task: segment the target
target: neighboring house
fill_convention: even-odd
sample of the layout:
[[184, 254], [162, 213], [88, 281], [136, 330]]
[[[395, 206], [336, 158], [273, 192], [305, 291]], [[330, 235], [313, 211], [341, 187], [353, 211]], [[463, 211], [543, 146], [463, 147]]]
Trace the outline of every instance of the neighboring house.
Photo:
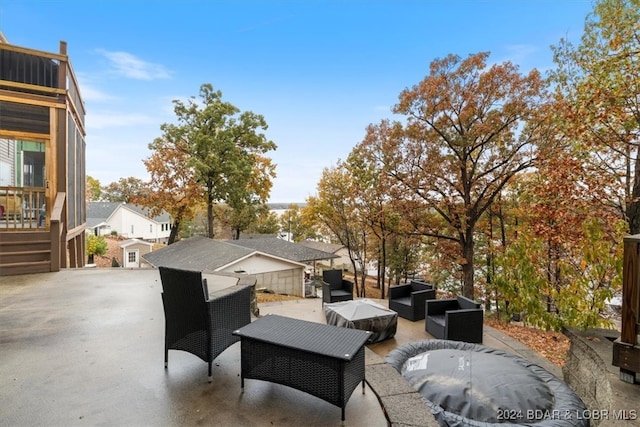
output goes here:
[[142, 256], [151, 252], [153, 247], [153, 243], [148, 242], [137, 239], [130, 239], [123, 242], [119, 245], [122, 250], [122, 266], [125, 268], [139, 268], [146, 265], [143, 261]]
[[222, 241], [196, 236], [175, 243], [142, 256], [150, 264], [155, 267], [163, 266], [210, 273], [248, 274], [256, 277], [256, 288], [265, 288], [275, 293], [305, 297], [304, 274], [306, 262], [333, 256], [328, 254], [275, 238]]
[[9, 44], [0, 31], [0, 166], [0, 275], [10, 275], [41, 272], [53, 272], [67, 267], [76, 268], [86, 264], [85, 245], [86, 208], [85, 199], [86, 164], [85, 159], [85, 106], [80, 93], [79, 86], [68, 55], [66, 42], [59, 42], [59, 53], [52, 53]]
[[119, 236], [131, 239], [138, 239], [160, 243], [166, 243], [170, 234], [171, 228], [171, 220], [169, 215], [165, 211], [160, 215], [153, 217], [149, 216], [149, 210], [138, 206], [119, 202], [89, 202], [87, 214], [87, 227], [94, 235], [109, 235], [115, 232]]
[[322, 267], [326, 265], [330, 268], [341, 269], [349, 271], [353, 271], [353, 266], [350, 259], [347, 248], [343, 245], [322, 242], [310, 240], [306, 240], [299, 243], [301, 245], [314, 249], [333, 254], [335, 256], [328, 261], [328, 266], [326, 262], [321, 263]]

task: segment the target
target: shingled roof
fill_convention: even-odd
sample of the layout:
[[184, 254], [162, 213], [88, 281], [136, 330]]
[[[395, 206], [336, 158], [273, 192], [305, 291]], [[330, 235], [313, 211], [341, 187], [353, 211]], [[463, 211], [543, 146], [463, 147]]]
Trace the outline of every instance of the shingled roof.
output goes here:
[[296, 243], [286, 241], [275, 237], [243, 239], [229, 241], [229, 243], [247, 248], [254, 249], [263, 253], [298, 262], [307, 263], [318, 260], [330, 259], [340, 257], [331, 253], [312, 248]]
[[344, 245], [323, 242], [310, 240], [305, 240], [299, 243], [299, 244], [310, 248], [330, 253], [334, 253], [343, 248], [344, 248]]
[[205, 273], [213, 273], [222, 268], [239, 260], [249, 256], [256, 251], [236, 245], [231, 245], [223, 241], [215, 240], [199, 236], [195, 236], [190, 238], [182, 240], [155, 251], [141, 256], [154, 267], [162, 266], [181, 269], [201, 271]]
[[324, 259], [336, 258], [337, 256], [326, 252], [320, 251], [273, 237], [227, 241], [215, 240], [199, 236], [196, 236], [182, 240], [157, 250], [141, 256], [154, 267], [162, 266], [183, 269], [201, 271], [205, 273], [213, 273], [225, 267], [257, 253], [268, 255], [298, 263], [304, 263]]

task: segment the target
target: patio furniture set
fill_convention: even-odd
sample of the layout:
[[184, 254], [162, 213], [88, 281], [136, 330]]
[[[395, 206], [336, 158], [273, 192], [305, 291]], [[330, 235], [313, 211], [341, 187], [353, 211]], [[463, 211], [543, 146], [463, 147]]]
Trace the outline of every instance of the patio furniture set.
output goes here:
[[431, 285], [416, 281], [390, 288], [389, 309], [367, 299], [353, 300], [353, 283], [343, 279], [341, 270], [330, 270], [323, 272], [323, 300], [327, 325], [275, 315], [268, 315], [251, 322], [251, 285], [236, 285], [209, 295], [207, 282], [199, 271], [191, 271], [159, 266], [163, 290], [162, 299], [165, 315], [165, 368], [168, 368], [168, 350], [182, 350], [193, 354], [208, 363], [208, 380], [212, 382], [212, 361], [235, 342], [240, 341], [241, 361], [241, 389], [246, 378], [263, 380], [288, 386], [313, 395], [341, 408], [343, 422], [347, 402], [358, 384], [365, 380], [364, 345], [393, 337], [396, 331], [398, 315], [413, 321], [426, 319], [426, 330], [437, 338], [482, 342], [482, 309], [474, 302], [461, 297], [455, 300], [435, 300], [435, 291]]
[[246, 378], [263, 380], [285, 385], [313, 395], [341, 408], [343, 422], [347, 402], [360, 381], [364, 391], [365, 369], [364, 346], [369, 339], [371, 332], [311, 322], [275, 315], [268, 315], [251, 322], [250, 307], [251, 286], [237, 285], [209, 295], [207, 284], [200, 272], [159, 267], [163, 290], [162, 297], [165, 314], [165, 368], [168, 368], [168, 350], [182, 350], [196, 355], [208, 364], [208, 377], [212, 381], [212, 361], [227, 348], [237, 341], [241, 341], [241, 388]]
[[460, 341], [472, 343], [482, 343], [483, 329], [483, 310], [479, 303], [462, 296], [449, 299], [436, 299], [435, 290], [433, 286], [422, 281], [412, 280], [404, 285], [389, 287], [389, 308], [394, 310], [402, 317], [412, 321], [425, 320], [425, 331], [437, 339]]
[[397, 315], [413, 322], [425, 320], [425, 331], [437, 339], [482, 343], [483, 329], [483, 310], [479, 303], [462, 296], [449, 299], [436, 299], [436, 292], [434, 286], [419, 280], [412, 279], [407, 283], [389, 288], [388, 310], [369, 300], [353, 301], [353, 283], [342, 278], [342, 270], [324, 270], [323, 275], [323, 301], [327, 323], [335, 325], [372, 331], [374, 335], [370, 338], [371, 342], [377, 342], [394, 336], [397, 326]]

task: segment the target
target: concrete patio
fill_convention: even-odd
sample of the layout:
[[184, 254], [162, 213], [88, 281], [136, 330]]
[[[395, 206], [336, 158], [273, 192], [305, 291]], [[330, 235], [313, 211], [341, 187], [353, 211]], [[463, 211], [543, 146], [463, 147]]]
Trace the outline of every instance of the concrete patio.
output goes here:
[[[240, 388], [239, 343], [234, 344], [214, 361], [213, 383], [207, 382], [207, 365], [195, 356], [181, 351], [169, 351], [169, 368], [165, 371], [163, 362], [164, 318], [160, 294], [162, 289], [157, 270], [91, 269], [68, 270], [55, 273], [0, 277], [0, 426], [93, 426], [97, 425], [140, 426], [180, 426], [203, 425], [228, 426], [385, 426], [389, 424], [407, 424], [407, 420], [418, 420], [414, 425], [432, 425], [433, 419], [424, 415], [425, 406], [408, 415], [405, 404], [416, 401], [409, 388], [389, 371], [382, 357], [392, 349], [405, 343], [430, 338], [424, 330], [424, 322], [410, 322], [400, 318], [395, 338], [367, 346], [367, 386], [364, 395], [358, 387], [347, 404], [345, 423], [340, 422], [340, 409], [315, 397], [281, 385], [255, 380], [246, 380], [244, 391]], [[308, 299], [288, 302], [260, 304], [260, 315], [271, 313], [325, 323], [321, 299]], [[492, 328], [485, 327], [483, 344], [523, 356], [562, 379], [560, 369], [520, 343]]]

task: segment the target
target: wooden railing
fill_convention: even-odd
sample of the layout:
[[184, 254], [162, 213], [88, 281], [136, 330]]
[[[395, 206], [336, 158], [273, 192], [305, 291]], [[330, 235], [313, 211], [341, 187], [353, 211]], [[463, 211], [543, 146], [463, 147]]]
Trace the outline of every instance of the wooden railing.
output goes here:
[[62, 222], [62, 215], [66, 198], [66, 193], [58, 192], [56, 196], [51, 213], [51, 222], [50, 220], [51, 228], [51, 272], [59, 271], [62, 266], [66, 266], [66, 263], [60, 261], [62, 256], [66, 257], [65, 251], [61, 249], [63, 240], [63, 236], [62, 236], [64, 229]]
[[37, 187], [14, 187], [2, 186], [0, 189], [0, 232], [11, 231], [43, 231], [47, 229], [47, 209], [45, 193], [45, 188]]
[[[11, 45], [4, 43], [0, 43], [0, 87], [21, 92], [29, 92], [56, 96], [68, 93], [69, 99], [73, 109], [84, 128], [85, 106], [80, 94], [78, 82], [70, 62], [66, 54], [66, 43], [61, 42], [61, 50], [64, 45], [64, 53], [53, 53]], [[61, 81], [59, 77], [64, 71], [66, 78]]]

